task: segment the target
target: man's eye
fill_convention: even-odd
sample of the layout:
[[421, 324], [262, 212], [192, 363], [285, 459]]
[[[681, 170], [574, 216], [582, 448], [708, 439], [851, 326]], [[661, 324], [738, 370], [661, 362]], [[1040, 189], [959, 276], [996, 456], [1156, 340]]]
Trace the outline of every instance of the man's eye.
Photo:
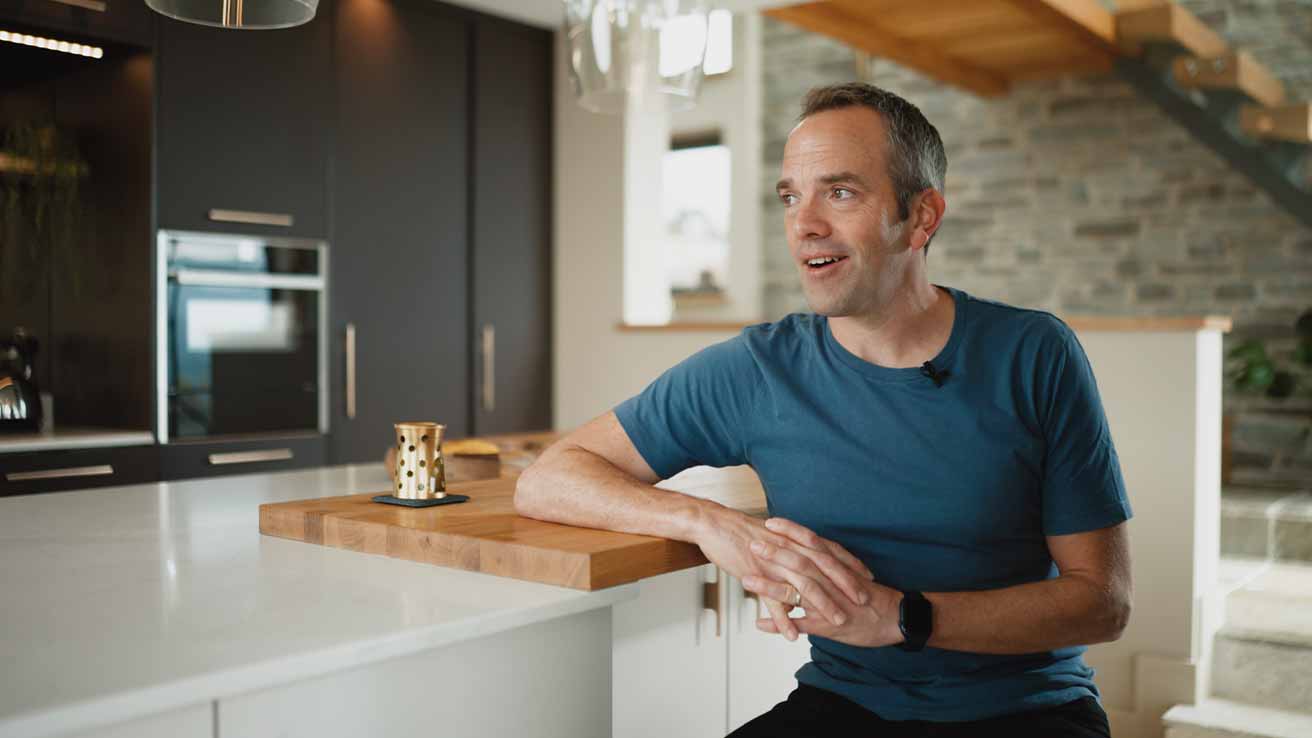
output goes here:
[[848, 199], [855, 195], [852, 191], [842, 187], [833, 189], [833, 193], [836, 199]]
[[779, 195], [781, 202], [786, 205], [791, 205], [795, 203], [797, 199], [796, 195], [789, 193], [785, 193]]

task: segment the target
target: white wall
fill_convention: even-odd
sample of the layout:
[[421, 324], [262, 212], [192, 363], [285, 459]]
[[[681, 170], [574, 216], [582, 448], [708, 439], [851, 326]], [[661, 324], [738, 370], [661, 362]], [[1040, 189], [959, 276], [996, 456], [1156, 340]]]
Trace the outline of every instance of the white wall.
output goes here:
[[1086, 661], [1097, 670], [1096, 678], [1116, 736], [1143, 738], [1162, 735], [1161, 713], [1175, 704], [1192, 703], [1203, 696], [1212, 637], [1220, 623], [1215, 595], [1219, 545], [1221, 382], [1221, 334], [1213, 329], [1199, 332], [1079, 332], [1094, 370], [1135, 515], [1129, 524], [1135, 589], [1134, 608], [1129, 627], [1118, 642], [1091, 647]]
[[[623, 333], [615, 329], [623, 316], [625, 177], [625, 124], [622, 118], [588, 113], [575, 102], [561, 35], [557, 33], [554, 115], [554, 389], [555, 395], [554, 426], [559, 429], [574, 428], [637, 392], [668, 367], [705, 346], [731, 337], [735, 331], [675, 333]], [[756, 182], [745, 183], [755, 192]]]

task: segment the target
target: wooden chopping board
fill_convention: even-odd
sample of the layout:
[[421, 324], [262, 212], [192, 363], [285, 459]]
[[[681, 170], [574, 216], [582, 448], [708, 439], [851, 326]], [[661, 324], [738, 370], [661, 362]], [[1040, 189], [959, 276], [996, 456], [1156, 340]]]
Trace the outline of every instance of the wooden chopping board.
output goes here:
[[[266, 535], [585, 590], [601, 589], [707, 563], [696, 545], [667, 539], [562, 525], [521, 517], [514, 512], [512, 500], [517, 475], [508, 474], [498, 479], [450, 484], [448, 491], [471, 496], [470, 502], [418, 509], [375, 503], [370, 498], [385, 491], [347, 496], [260, 505], [260, 532]], [[716, 500], [757, 513], [764, 503], [754, 474], [721, 470], [690, 471], [661, 485]]]

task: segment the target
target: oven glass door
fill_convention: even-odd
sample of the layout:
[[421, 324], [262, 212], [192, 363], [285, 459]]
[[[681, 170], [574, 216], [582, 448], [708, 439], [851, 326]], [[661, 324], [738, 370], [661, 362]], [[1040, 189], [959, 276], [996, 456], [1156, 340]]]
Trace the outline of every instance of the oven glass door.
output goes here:
[[321, 294], [320, 290], [190, 284], [171, 279], [168, 285], [168, 381], [167, 392], [169, 437], [178, 439], [285, 432], [316, 432], [320, 425], [319, 357]]

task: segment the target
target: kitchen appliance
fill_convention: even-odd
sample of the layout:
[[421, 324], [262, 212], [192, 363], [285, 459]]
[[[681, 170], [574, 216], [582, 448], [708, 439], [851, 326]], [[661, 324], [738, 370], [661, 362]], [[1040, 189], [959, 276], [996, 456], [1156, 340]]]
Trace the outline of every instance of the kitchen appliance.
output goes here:
[[185, 440], [287, 436], [328, 431], [327, 380], [327, 243], [308, 239], [170, 231], [160, 231], [158, 238], [157, 321], [158, 433], [162, 444]]
[[24, 328], [16, 327], [11, 340], [0, 342], [0, 432], [17, 432], [32, 433], [40, 431], [43, 409], [39, 389], [32, 377], [35, 356], [38, 346], [37, 339], [27, 335]]

